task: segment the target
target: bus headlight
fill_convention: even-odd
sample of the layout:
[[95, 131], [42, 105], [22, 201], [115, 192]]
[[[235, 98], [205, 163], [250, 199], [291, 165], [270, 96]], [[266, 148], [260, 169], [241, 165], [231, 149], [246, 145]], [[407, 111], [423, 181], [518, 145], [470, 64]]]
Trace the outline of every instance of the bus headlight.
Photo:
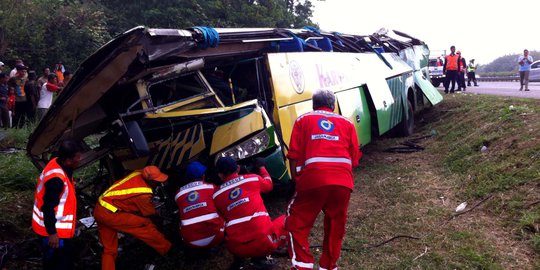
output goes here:
[[228, 156], [234, 158], [235, 160], [239, 160], [247, 158], [259, 153], [265, 150], [269, 145], [270, 141], [270, 137], [267, 131], [264, 130], [245, 141], [237, 145], [227, 149], [217, 154], [215, 162], [221, 157], [226, 157]]

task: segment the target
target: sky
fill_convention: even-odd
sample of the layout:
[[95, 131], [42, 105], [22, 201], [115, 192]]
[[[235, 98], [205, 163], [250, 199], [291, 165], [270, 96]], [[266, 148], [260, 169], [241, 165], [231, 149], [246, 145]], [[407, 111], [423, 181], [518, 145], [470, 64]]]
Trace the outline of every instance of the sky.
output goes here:
[[313, 21], [319, 24], [321, 30], [364, 35], [371, 34], [381, 28], [393, 29], [401, 31], [426, 42], [432, 52], [440, 54], [445, 49], [448, 53], [450, 45], [455, 45], [457, 50], [461, 51], [463, 57], [468, 60], [474, 57], [476, 64], [488, 64], [498, 57], [510, 54], [522, 53], [524, 49], [533, 50], [540, 50], [540, 34], [535, 29], [540, 24], [536, 21], [540, 20], [535, 11], [540, 5], [538, 0], [491, 1], [483, 0], [457, 0], [449, 1], [427, 0], [385, 0], [373, 1], [351, 0], [312, 0], [314, 7]]

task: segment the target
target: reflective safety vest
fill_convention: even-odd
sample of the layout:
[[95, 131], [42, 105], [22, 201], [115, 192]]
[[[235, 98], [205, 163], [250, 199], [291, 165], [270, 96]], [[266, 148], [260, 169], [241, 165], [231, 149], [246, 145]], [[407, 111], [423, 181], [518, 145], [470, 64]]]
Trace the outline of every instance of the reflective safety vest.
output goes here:
[[65, 186], [60, 196], [59, 204], [55, 208], [56, 223], [55, 226], [59, 238], [72, 238], [75, 233], [76, 211], [76, 197], [75, 190], [72, 179], [69, 179], [66, 173], [57, 162], [57, 158], [53, 158], [46, 166], [40, 176], [37, 183], [33, 209], [32, 222], [32, 229], [38, 234], [42, 236], [49, 236], [46, 230], [44, 223], [43, 213], [41, 209], [44, 203], [43, 198], [45, 194], [45, 190], [44, 186], [46, 182], [54, 178], [60, 178]]
[[467, 70], [468, 68], [468, 72], [474, 72], [476, 70], [476, 66], [472, 63], [469, 63]]
[[116, 182], [99, 197], [99, 204], [103, 207], [114, 213], [120, 210], [117, 206], [114, 205], [114, 200], [122, 200], [139, 195], [144, 194], [152, 194], [152, 190], [145, 181], [142, 177], [142, 171], [138, 170], [133, 172], [124, 178]]
[[446, 58], [446, 70], [458, 70], [458, 60], [459, 56], [456, 54], [452, 55], [447, 55]]

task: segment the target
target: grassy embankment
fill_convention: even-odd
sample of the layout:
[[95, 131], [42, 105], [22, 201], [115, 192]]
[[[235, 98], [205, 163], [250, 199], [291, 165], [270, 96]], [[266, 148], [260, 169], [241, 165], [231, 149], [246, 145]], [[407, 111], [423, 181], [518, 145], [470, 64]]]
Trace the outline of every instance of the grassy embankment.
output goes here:
[[[419, 142], [427, 150], [409, 154], [386, 153], [382, 151], [405, 140], [401, 138], [380, 138], [364, 148], [364, 157], [356, 174], [356, 188], [350, 203], [350, 215], [340, 265], [343, 269], [540, 269], [540, 104], [538, 100], [530, 100], [462, 94], [445, 97], [441, 104], [425, 112], [417, 118], [417, 131], [415, 137], [436, 132], [435, 137]], [[0, 178], [0, 233], [4, 239], [20, 239], [31, 236], [29, 224], [34, 182], [38, 173], [22, 153], [0, 156], [1, 173]], [[186, 263], [182, 251], [175, 260], [165, 259], [157, 262], [164, 269], [226, 269], [230, 259], [226, 252], [220, 251], [217, 258], [212, 258], [205, 262]], [[23, 147], [28, 132], [10, 132], [8, 145]], [[320, 218], [312, 235], [312, 245], [316, 246], [322, 244], [322, 227]], [[466, 200], [469, 212], [456, 216], [455, 207]], [[417, 238], [399, 238], [377, 247], [372, 246], [399, 235]], [[120, 256], [119, 261], [126, 264], [132, 259]], [[279, 259], [281, 268], [288, 265], [285, 259]], [[319, 256], [321, 248], [313, 248], [314, 253]], [[488, 151], [479, 151], [484, 144]]]
[[[344, 246], [357, 250], [343, 253], [346, 269], [540, 269], [540, 264], [540, 192], [540, 104], [538, 100], [531, 100], [486, 96], [457, 94], [445, 97], [443, 103], [419, 116], [416, 135], [424, 135], [436, 131], [437, 135], [421, 143], [426, 151], [409, 154], [384, 153], [383, 149], [397, 144], [404, 139], [382, 139], [366, 147], [365, 156], [356, 178], [358, 187], [351, 202], [350, 217]], [[368, 244], [380, 243], [397, 235], [415, 236], [420, 239], [400, 238], [380, 247], [363, 249]], [[457, 216], [454, 210], [461, 202], [468, 202], [467, 210], [477, 206], [470, 212]], [[487, 146], [487, 151], [481, 152], [482, 146]]]

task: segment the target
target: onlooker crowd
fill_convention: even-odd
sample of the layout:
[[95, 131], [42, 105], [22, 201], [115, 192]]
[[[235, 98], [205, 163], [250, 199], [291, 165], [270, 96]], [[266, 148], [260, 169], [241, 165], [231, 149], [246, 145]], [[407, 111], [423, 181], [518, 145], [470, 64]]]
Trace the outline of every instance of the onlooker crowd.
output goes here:
[[10, 127], [19, 128], [30, 122], [40, 121], [46, 113], [53, 101], [55, 92], [57, 95], [64, 85], [68, 83], [72, 76], [71, 72], [65, 70], [65, 67], [60, 63], [56, 64], [54, 73], [47, 67], [43, 68], [40, 78], [34, 70], [30, 70], [20, 58], [14, 61], [14, 68], [10, 70], [6, 67], [4, 63], [0, 61], [0, 127], [6, 129]]

